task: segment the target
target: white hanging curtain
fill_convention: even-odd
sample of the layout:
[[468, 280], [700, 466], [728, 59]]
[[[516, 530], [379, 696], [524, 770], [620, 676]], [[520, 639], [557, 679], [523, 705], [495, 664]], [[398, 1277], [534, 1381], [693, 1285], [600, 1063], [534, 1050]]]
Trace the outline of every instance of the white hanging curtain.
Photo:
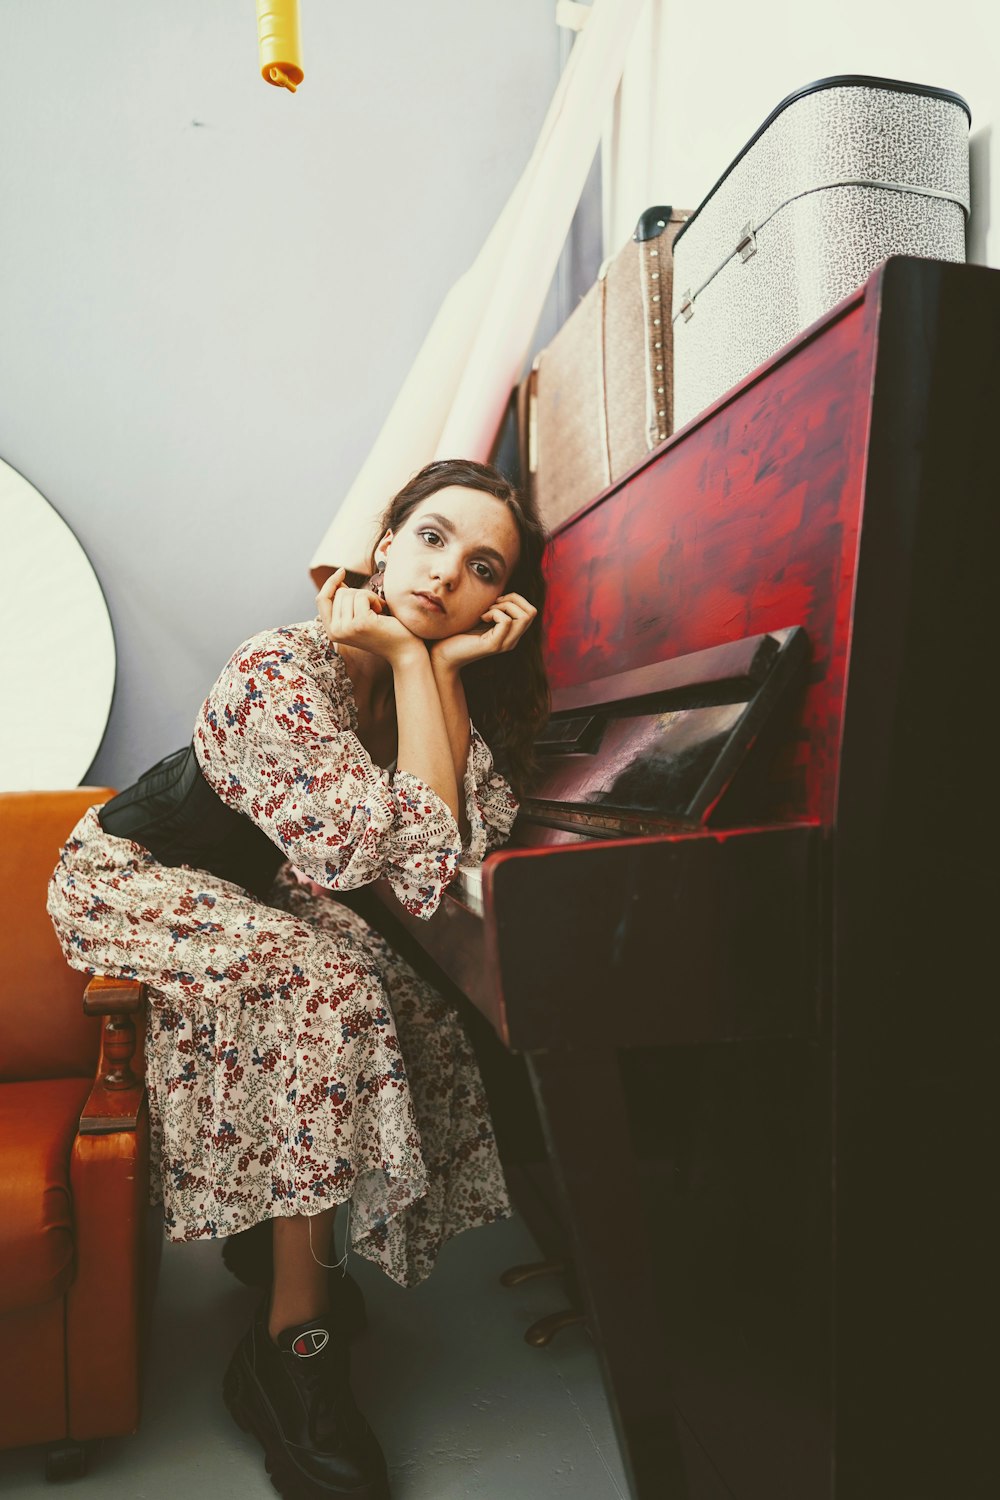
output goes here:
[[318, 587], [336, 566], [363, 572], [372, 545], [374, 529], [388, 501], [418, 469], [437, 456], [488, 460], [513, 386], [519, 377], [553, 275], [620, 80], [637, 17], [652, 0], [594, 0], [585, 26], [578, 34], [551, 103], [532, 157], [476, 261], [449, 291], [365, 463], [311, 560], [310, 571]]
[[604, 256], [615, 255], [633, 233], [639, 216], [652, 204], [671, 201], [666, 186], [672, 178], [668, 168], [668, 137], [665, 117], [667, 65], [665, 12], [667, 0], [643, 0], [627, 49], [620, 84], [606, 122], [601, 145]]

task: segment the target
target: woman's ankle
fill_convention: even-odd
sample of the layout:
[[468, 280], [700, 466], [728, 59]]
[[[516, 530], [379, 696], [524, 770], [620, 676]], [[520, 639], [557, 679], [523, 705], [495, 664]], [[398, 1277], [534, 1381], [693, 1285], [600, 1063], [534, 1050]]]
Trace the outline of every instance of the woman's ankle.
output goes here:
[[268, 1311], [267, 1320], [268, 1333], [273, 1343], [284, 1331], [312, 1322], [328, 1328], [330, 1321], [329, 1299], [283, 1299], [272, 1301]]
[[329, 1316], [328, 1266], [335, 1212], [332, 1207], [313, 1218], [298, 1215], [276, 1220], [273, 1227], [274, 1268], [268, 1325], [272, 1338], [286, 1329], [299, 1326], [312, 1319]]

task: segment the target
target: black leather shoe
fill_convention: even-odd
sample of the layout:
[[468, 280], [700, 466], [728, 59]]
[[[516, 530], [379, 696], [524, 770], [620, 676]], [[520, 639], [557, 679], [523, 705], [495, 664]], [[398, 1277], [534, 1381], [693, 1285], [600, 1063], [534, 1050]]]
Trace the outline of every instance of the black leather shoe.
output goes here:
[[[269, 1219], [224, 1240], [222, 1251], [223, 1261], [229, 1271], [245, 1285], [266, 1289], [270, 1287], [273, 1275], [272, 1229]], [[338, 1331], [352, 1339], [367, 1327], [367, 1315], [362, 1289], [350, 1275], [337, 1268], [330, 1270], [328, 1280], [331, 1319]]]
[[228, 1408], [238, 1425], [255, 1436], [264, 1448], [266, 1468], [276, 1489], [287, 1500], [390, 1500], [386, 1467], [378, 1442], [356, 1404], [349, 1386], [349, 1344], [321, 1318], [284, 1331], [275, 1342], [267, 1333], [265, 1302], [237, 1347], [224, 1378], [223, 1393]]

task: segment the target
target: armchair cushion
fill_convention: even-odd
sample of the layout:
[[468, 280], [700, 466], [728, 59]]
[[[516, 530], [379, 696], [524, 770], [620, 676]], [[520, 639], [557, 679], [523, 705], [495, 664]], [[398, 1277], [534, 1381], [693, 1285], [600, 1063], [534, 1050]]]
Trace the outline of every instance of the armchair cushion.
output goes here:
[[106, 801], [114, 793], [102, 787], [80, 787], [64, 791], [0, 792], [0, 914], [0, 974], [0, 1080], [58, 1079], [93, 1074], [99, 1047], [100, 1022], [82, 1012], [81, 999], [86, 981], [84, 974], [67, 966], [46, 909], [47, 887], [62, 846], [88, 806]]
[[73, 1211], [69, 1177], [70, 1155], [80, 1115], [92, 1084], [87, 1077], [0, 1083], [0, 1179], [3, 1183], [3, 1214], [0, 1220], [0, 1314], [37, 1305], [62, 1295], [74, 1277]]

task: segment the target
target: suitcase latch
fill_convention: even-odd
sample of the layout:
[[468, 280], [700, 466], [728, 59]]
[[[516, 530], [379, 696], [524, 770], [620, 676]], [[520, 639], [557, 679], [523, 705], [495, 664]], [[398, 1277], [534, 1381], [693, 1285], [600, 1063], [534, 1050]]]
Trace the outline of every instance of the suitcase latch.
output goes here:
[[756, 238], [752, 223], [748, 222], [743, 228], [737, 246], [737, 250], [744, 263], [757, 252], [757, 245]]
[[689, 322], [694, 314], [693, 298], [689, 288], [682, 293], [680, 304], [680, 312], [685, 322]]

